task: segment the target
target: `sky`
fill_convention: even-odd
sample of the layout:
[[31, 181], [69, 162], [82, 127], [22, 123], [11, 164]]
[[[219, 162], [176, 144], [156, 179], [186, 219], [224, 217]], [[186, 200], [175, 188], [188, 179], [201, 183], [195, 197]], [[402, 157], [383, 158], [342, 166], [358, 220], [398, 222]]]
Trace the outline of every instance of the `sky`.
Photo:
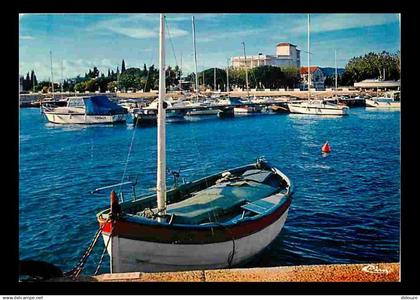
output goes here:
[[[34, 69], [38, 80], [49, 80], [51, 73], [50, 50], [52, 54], [54, 82], [84, 74], [95, 66], [106, 75], [109, 68], [115, 70], [124, 59], [127, 68], [153, 64], [158, 65], [158, 56], [159, 14], [19, 14], [19, 73], [24, 75]], [[301, 51], [301, 66], [307, 66], [307, 14], [194, 14], [195, 20], [198, 71], [214, 67], [225, 68], [230, 57], [243, 55], [243, 47], [241, 43], [245, 42], [247, 56], [262, 53], [274, 56], [276, 43], [285, 42], [295, 44]], [[350, 58], [370, 52], [379, 52], [386, 51], [394, 53], [400, 49], [400, 26], [398, 14], [311, 14], [310, 41], [311, 64], [323, 67], [335, 67], [334, 50], [337, 50], [337, 67], [344, 67]], [[180, 65], [184, 74], [194, 71], [191, 14], [166, 14], [166, 65]]]

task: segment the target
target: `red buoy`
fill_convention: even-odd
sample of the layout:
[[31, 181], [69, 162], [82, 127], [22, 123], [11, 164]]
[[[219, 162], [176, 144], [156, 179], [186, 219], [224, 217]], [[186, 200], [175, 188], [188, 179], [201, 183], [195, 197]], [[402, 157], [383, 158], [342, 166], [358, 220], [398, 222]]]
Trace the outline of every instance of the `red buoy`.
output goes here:
[[322, 152], [327, 153], [329, 153], [331, 151], [330, 147], [328, 143], [328, 140], [322, 147]]

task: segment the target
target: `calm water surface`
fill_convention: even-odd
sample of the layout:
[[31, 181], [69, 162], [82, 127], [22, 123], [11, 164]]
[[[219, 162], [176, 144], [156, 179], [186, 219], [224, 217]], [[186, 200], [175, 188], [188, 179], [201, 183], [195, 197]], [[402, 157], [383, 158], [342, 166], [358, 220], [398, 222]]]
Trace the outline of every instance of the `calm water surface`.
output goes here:
[[[400, 112], [352, 108], [348, 117], [326, 117], [295, 115], [269, 115], [247, 116], [223, 120], [215, 118], [198, 119], [180, 123], [167, 123], [167, 161], [169, 169], [180, 170], [183, 177], [191, 180], [232, 167], [253, 162], [259, 156], [264, 156], [291, 178], [295, 185], [295, 193], [286, 223], [280, 235], [261, 255], [250, 262], [248, 266], [267, 266], [336, 263], [392, 262], [399, 261], [400, 199]], [[126, 168], [125, 175], [138, 176], [137, 193], [151, 193], [155, 185], [156, 163], [156, 128], [133, 128], [131, 124], [111, 126], [66, 126], [47, 123], [38, 109], [20, 109], [20, 149], [19, 250], [21, 259], [34, 259], [48, 261], [68, 271], [77, 263], [97, 229], [95, 215], [100, 209], [109, 205], [109, 190], [101, 194], [89, 194], [95, 188], [120, 182]], [[93, 273], [102, 252], [102, 238], [86, 265], [86, 273]], [[326, 157], [321, 155], [321, 146], [327, 139], [333, 151]], [[107, 254], [101, 272], [109, 271]], [[131, 143], [133, 149], [128, 157]], [[168, 177], [168, 185], [173, 183]]]

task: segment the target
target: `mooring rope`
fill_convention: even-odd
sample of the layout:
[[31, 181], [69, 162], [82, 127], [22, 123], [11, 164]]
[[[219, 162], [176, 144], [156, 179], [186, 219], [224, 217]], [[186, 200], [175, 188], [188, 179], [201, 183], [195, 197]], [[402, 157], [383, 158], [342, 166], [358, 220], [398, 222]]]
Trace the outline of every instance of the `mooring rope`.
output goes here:
[[104, 248], [99, 261], [96, 269], [94, 275], [97, 275], [99, 271], [102, 264], [103, 259], [106, 251], [107, 251], [109, 244], [112, 238], [114, 227], [114, 223], [116, 222], [112, 222], [111, 231], [107, 242]]
[[87, 260], [90, 255], [100, 236], [105, 225], [104, 223], [97, 231], [93, 239], [82, 256], [77, 265], [71, 270], [63, 274], [66, 276], [74, 277], [78, 277], [81, 272], [82, 271]]

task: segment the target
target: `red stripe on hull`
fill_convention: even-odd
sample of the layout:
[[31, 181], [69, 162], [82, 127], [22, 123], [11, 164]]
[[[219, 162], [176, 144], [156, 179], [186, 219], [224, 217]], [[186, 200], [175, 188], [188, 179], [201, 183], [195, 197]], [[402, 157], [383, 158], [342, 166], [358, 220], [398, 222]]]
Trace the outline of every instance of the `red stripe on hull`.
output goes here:
[[[262, 217], [255, 220], [246, 221], [238, 224], [226, 225], [216, 225], [209, 227], [195, 227], [179, 225], [155, 224], [146, 224], [134, 222], [128, 222], [123, 219], [117, 220], [114, 224], [113, 235], [130, 239], [147, 241], [161, 243], [196, 244], [222, 242], [247, 236], [259, 231], [278, 220], [289, 207], [291, 203], [291, 197], [289, 196], [285, 203], [268, 215]], [[103, 228], [103, 232], [110, 234], [112, 227], [111, 223], [107, 222]], [[106, 223], [106, 220], [101, 221]]]

